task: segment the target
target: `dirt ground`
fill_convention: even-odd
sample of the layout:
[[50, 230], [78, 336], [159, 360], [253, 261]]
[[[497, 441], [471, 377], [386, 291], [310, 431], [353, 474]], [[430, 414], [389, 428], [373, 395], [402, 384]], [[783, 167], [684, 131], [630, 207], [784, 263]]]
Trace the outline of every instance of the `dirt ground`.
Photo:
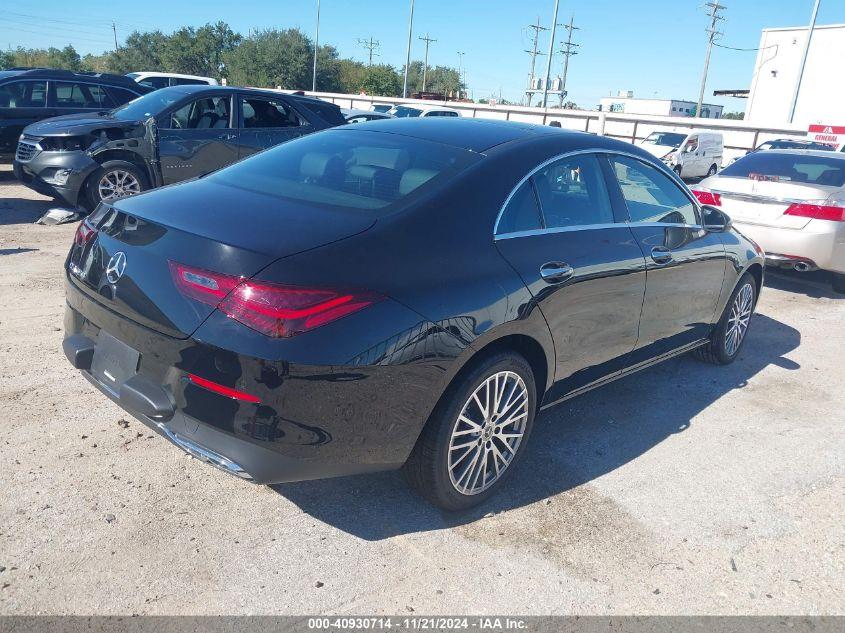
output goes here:
[[127, 416], [71, 369], [61, 353], [63, 301], [62, 264], [76, 225], [45, 227], [32, 224], [50, 202], [22, 187], [0, 167], [0, 525], [0, 614], [490, 613], [555, 614], [841, 614], [845, 609], [845, 388], [845, 296], [832, 294], [821, 276], [769, 275], [744, 351], [736, 363], [725, 368], [701, 364], [689, 357], [674, 359], [541, 414], [521, 469], [494, 502], [466, 515], [443, 515], [410, 492], [399, 473], [265, 487], [247, 484], [192, 459]]

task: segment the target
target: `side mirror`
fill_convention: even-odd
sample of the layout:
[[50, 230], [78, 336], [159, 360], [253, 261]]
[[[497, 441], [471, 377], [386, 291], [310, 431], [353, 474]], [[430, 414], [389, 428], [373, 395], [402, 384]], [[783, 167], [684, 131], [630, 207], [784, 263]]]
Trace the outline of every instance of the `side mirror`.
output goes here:
[[732, 225], [732, 221], [729, 215], [717, 208], [709, 205], [703, 205], [701, 209], [703, 217], [704, 229], [711, 232], [726, 232]]

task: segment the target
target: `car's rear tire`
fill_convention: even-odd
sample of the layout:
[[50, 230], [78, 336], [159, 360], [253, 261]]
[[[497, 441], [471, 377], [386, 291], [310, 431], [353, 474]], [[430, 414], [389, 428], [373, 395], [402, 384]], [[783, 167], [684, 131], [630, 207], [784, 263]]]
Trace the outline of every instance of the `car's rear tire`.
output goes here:
[[845, 294], [845, 274], [841, 273], [831, 273], [831, 281], [832, 289], [836, 292]]
[[757, 291], [756, 282], [751, 274], [745, 273], [740, 279], [727, 303], [721, 318], [711, 334], [708, 343], [696, 349], [694, 355], [701, 360], [713, 364], [727, 365], [733, 362], [738, 355], [747, 337], [747, 333], [756, 302]]
[[[87, 210], [92, 211], [101, 201], [120, 198], [129, 195], [140, 193], [150, 188], [147, 176], [139, 167], [127, 161], [119, 160], [111, 160], [103, 163], [86, 181], [84, 195], [80, 197], [82, 204]], [[114, 192], [109, 196], [109, 191]]]
[[716, 164], [712, 164], [709, 169], [707, 173], [707, 177], [713, 176], [716, 175], [717, 171], [718, 171], [718, 167]]
[[533, 372], [527, 361], [520, 355], [510, 352], [499, 352], [482, 359], [450, 386], [430, 417], [405, 466], [405, 473], [412, 486], [431, 503], [445, 510], [456, 511], [467, 509], [483, 502], [499, 490], [523, 455], [535, 418], [537, 396]]

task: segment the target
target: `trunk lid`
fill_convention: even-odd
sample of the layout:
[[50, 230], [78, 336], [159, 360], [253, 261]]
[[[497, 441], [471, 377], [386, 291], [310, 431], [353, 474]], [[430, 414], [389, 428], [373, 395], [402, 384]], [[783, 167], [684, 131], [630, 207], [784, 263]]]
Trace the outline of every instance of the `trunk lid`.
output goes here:
[[86, 237], [86, 224], [81, 225], [68, 259], [69, 276], [75, 286], [109, 309], [144, 326], [176, 338], [188, 338], [215, 308], [185, 296], [176, 287], [171, 271], [170, 261], [219, 273], [249, 278], [277, 259], [315, 248], [365, 231], [376, 222], [368, 216], [289, 203], [280, 199], [199, 180], [153, 191], [116, 202], [113, 207], [103, 207], [89, 219], [98, 229]]
[[837, 192], [837, 187], [789, 182], [760, 181], [747, 178], [721, 177], [717, 176], [701, 182], [700, 186], [719, 194], [721, 198], [721, 207], [735, 222], [794, 229], [801, 229], [809, 223], [810, 218], [787, 215], [783, 215], [791, 204], [799, 202], [821, 203]]

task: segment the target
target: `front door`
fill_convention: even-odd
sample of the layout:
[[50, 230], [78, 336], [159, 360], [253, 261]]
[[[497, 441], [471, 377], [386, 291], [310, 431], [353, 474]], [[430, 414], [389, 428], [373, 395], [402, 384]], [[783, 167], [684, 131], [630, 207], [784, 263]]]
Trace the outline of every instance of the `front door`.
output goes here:
[[609, 155], [609, 160], [618, 185], [614, 193], [622, 199], [629, 216], [629, 225], [640, 246], [647, 265], [647, 281], [638, 341], [632, 364], [644, 361], [706, 338], [710, 331], [725, 272], [726, 260], [725, 250], [719, 234], [703, 230], [698, 204], [671, 177], [655, 167], [637, 159], [620, 155]]
[[168, 115], [159, 127], [159, 148], [162, 176], [165, 185], [204, 175], [238, 161], [238, 130], [234, 124], [231, 94], [200, 97], [178, 107]]
[[52, 108], [47, 108], [47, 83], [42, 80], [22, 80], [6, 83], [0, 86], [0, 157], [11, 157], [15, 155], [18, 140], [24, 127], [42, 119], [57, 115]]
[[620, 371], [628, 355], [635, 347], [646, 279], [644, 258], [627, 225], [614, 215], [601, 163], [603, 159], [593, 154], [578, 154], [562, 158], [535, 172], [512, 196], [498, 223], [496, 242], [498, 249], [517, 271], [537, 301], [553, 336], [556, 352], [555, 382], [547, 398], [549, 402]]
[[282, 97], [277, 99], [260, 96], [240, 95], [239, 98], [242, 124], [240, 129], [239, 150], [240, 159], [286, 141], [311, 132], [313, 128], [310, 123], [301, 116]]

